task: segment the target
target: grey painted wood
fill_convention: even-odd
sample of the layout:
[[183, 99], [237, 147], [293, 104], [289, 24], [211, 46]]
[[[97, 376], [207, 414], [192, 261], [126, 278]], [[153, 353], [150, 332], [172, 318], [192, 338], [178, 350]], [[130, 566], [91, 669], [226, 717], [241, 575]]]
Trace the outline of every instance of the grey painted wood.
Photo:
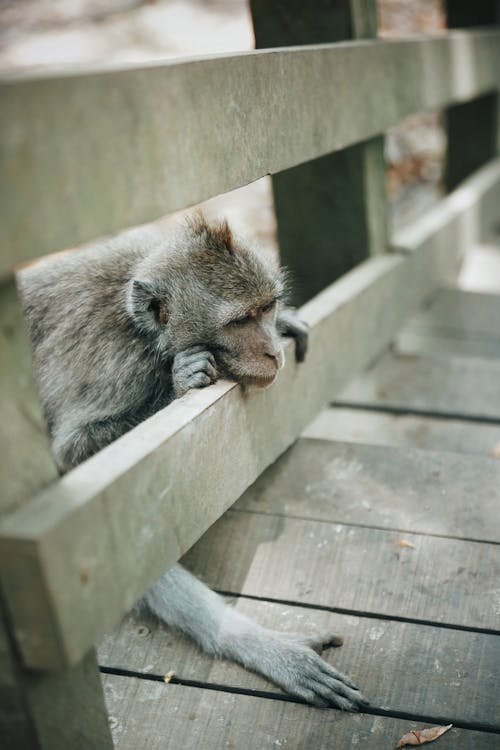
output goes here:
[[[275, 387], [263, 393], [243, 394], [240, 388], [223, 382], [180, 399], [61, 479], [2, 524], [0, 549], [2, 580], [25, 662], [41, 668], [76, 662], [103, 631], [108, 630], [167, 567], [178, 559], [242, 492], [295, 439], [316, 412], [390, 341], [400, 321], [433, 288], [435, 256], [450, 274], [457, 265], [453, 247], [436, 251], [432, 249], [406, 257], [379, 257], [368, 261], [301, 309], [301, 315], [311, 326], [309, 357], [298, 366], [288, 343], [288, 361]], [[224, 452], [212, 441], [215, 434], [224, 442]], [[429, 264], [432, 270], [430, 277], [424, 271]]]
[[394, 348], [398, 353], [407, 354], [423, 354], [437, 356], [446, 359], [451, 356], [470, 357], [500, 360], [500, 341], [489, 339], [478, 339], [469, 334], [462, 336], [454, 336], [448, 332], [429, 332], [415, 331], [410, 327], [402, 330], [395, 339]]
[[439, 290], [429, 303], [414, 316], [408, 324], [412, 331], [437, 334], [466, 338], [472, 340], [500, 342], [500, 295], [468, 291], [464, 291], [458, 288], [448, 287]]
[[353, 404], [403, 410], [430, 412], [434, 414], [447, 414], [479, 419], [500, 420], [500, 364], [499, 360], [473, 359], [466, 357], [454, 357], [444, 360], [438, 357], [421, 355], [400, 355], [390, 352], [383, 355], [374, 366], [350, 385], [337, 400], [340, 405]]
[[[385, 251], [387, 244], [386, 173], [384, 157], [384, 138], [380, 136], [369, 141], [286, 170], [273, 177], [273, 192], [281, 257], [293, 275], [293, 300], [296, 305], [302, 303], [368, 256]], [[299, 0], [283, 0], [271, 3], [255, 0], [251, 4], [256, 43], [258, 48], [324, 43], [356, 38], [377, 37], [376, 0], [354, 4], [348, 0], [333, 3], [305, 4]]]
[[14, 508], [27, 500], [42, 487], [56, 478], [57, 472], [50, 450], [32, 369], [31, 347], [13, 282], [0, 286], [0, 474], [2, 478], [2, 487], [0, 495], [0, 515]]
[[[2, 260], [0, 277], [10, 273], [15, 263], [153, 218], [341, 148], [374, 137], [412, 112], [469, 99], [499, 87], [500, 54], [499, 31], [485, 30], [470, 32], [455, 31], [435, 37], [422, 37], [401, 41], [363, 41], [255, 53], [121, 69], [114, 66], [10, 76], [0, 86], [3, 137], [0, 170], [5, 177], [0, 191]], [[461, 76], [454, 74], [453, 59], [461, 59]]]
[[[369, 528], [240, 511], [228, 511], [202, 538], [185, 559], [188, 567], [214, 587], [228, 592], [370, 613], [377, 615], [459, 626], [500, 630], [497, 595], [500, 572], [500, 545]], [[401, 539], [415, 547], [400, 547]], [[223, 559], [218, 553], [219, 547], [227, 551]]]
[[473, 453], [498, 458], [500, 453], [500, 426], [481, 424], [454, 420], [386, 413], [372, 412], [363, 410], [332, 407], [320, 413], [316, 419], [302, 432], [302, 437], [318, 439], [343, 441], [381, 445], [394, 445], [404, 448]]
[[[498, 153], [498, 136], [499, 126], [498, 115], [500, 100], [497, 93], [491, 92], [470, 102], [448, 108], [445, 112], [445, 124], [447, 135], [447, 153], [445, 163], [444, 181], [448, 190], [452, 190], [471, 172]], [[459, 0], [446, 0], [447, 24], [449, 28], [462, 28], [500, 24], [500, 7], [496, 0], [484, 0], [478, 3], [464, 3]], [[474, 138], [469, 136], [474, 132]]]
[[[151, 750], [214, 748], [232, 748], [255, 747], [260, 749], [282, 747], [292, 750], [333, 747], [343, 750], [357, 745], [375, 750], [385, 750], [393, 746], [404, 733], [426, 725], [409, 721], [363, 715], [343, 714], [333, 710], [324, 710], [243, 695], [238, 695], [121, 677], [107, 676], [105, 680], [109, 706], [113, 716], [113, 731], [117, 750], [136, 750], [141, 747]], [[497, 750], [498, 735], [472, 731], [452, 729], [438, 741], [440, 750]]]
[[445, 247], [451, 243], [455, 246], [463, 259], [467, 251], [477, 243], [484, 232], [498, 222], [498, 207], [500, 203], [500, 159], [496, 158], [480, 169], [452, 193], [429, 210], [417, 220], [395, 231], [391, 238], [391, 248], [403, 252], [411, 252], [418, 248], [426, 248], [430, 242], [435, 249]]
[[[14, 639], [22, 639], [22, 631], [15, 629], [5, 611], [2, 592], [0, 599], [0, 734], [2, 750], [86, 750], [90, 747], [100, 750], [108, 750], [112, 745], [95, 657], [91, 654], [73, 669], [59, 673], [34, 673], [25, 669]], [[17, 508], [22, 508], [35, 492], [46, 486], [57, 477], [57, 472], [50, 450], [33, 375], [30, 347], [14, 285], [10, 283], [0, 287], [0, 472], [2, 479], [0, 502], [0, 517]], [[54, 626], [37, 594], [37, 581], [26, 577], [22, 582], [30, 603], [31, 616], [39, 622], [42, 628]]]
[[[497, 125], [498, 94], [494, 92], [484, 95], [472, 101], [455, 105], [447, 109], [445, 113], [445, 122], [447, 137], [447, 155], [445, 166], [444, 182], [448, 191], [453, 190], [471, 173], [498, 153], [497, 148]], [[470, 4], [469, 8], [473, 9], [474, 5]], [[474, 133], [474, 137], [470, 137], [470, 133]]]
[[[500, 677], [494, 666], [500, 656], [500, 636], [491, 635], [355, 616], [268, 602], [238, 599], [235, 604], [236, 609], [266, 627], [288, 633], [338, 633], [344, 637], [344, 646], [327, 650], [323, 655], [334, 667], [348, 674], [369, 698], [373, 706], [417, 716], [442, 716], [453, 722], [477, 722], [486, 727], [500, 729], [500, 709], [497, 699], [500, 688]], [[136, 616], [128, 616], [114, 635], [106, 637], [99, 650], [99, 662], [106, 666], [160, 676], [174, 670], [176, 678], [254, 690], [278, 692], [277, 688], [263, 678], [233, 663], [214, 659], [204, 654], [185, 638], [165, 628], [152, 619]]]
[[241, 510], [364, 525], [404, 531], [445, 535], [500, 543], [500, 460], [452, 453], [301, 439], [293, 446], [252, 485], [234, 507]]

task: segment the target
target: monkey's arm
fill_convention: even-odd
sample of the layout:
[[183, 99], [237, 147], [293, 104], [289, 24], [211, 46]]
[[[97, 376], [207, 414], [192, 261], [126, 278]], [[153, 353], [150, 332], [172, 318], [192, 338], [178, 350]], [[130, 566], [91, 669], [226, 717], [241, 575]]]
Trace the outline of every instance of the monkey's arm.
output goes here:
[[295, 344], [295, 350], [296, 360], [300, 362], [304, 361], [307, 352], [308, 342], [308, 325], [298, 318], [296, 312], [293, 308], [282, 307], [279, 311], [276, 324], [278, 330], [281, 335], [294, 338]]
[[329, 645], [339, 645], [342, 641], [336, 636], [329, 635], [322, 637], [310, 638], [284, 634], [264, 628], [228, 606], [222, 597], [212, 591], [178, 564], [166, 574], [153, 586], [144, 598], [144, 602], [160, 619], [191, 637], [205, 651], [216, 656], [233, 660], [261, 674], [288, 692], [310, 703], [320, 706], [330, 706], [354, 712], [368, 703], [347, 677], [333, 668], [315, 652]]
[[65, 473], [87, 459], [131, 429], [138, 423], [139, 419], [129, 414], [111, 416], [88, 422], [63, 423], [54, 430], [52, 447], [58, 468], [61, 473]]

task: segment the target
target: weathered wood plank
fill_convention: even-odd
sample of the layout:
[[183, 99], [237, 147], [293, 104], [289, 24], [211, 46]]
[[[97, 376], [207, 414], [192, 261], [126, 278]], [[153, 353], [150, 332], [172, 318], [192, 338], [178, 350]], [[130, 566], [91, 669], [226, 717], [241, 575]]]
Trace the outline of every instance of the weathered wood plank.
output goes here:
[[[452, 722], [473, 722], [485, 727], [500, 729], [500, 708], [497, 699], [500, 688], [500, 677], [494, 667], [500, 656], [500, 636], [339, 614], [308, 608], [258, 601], [239, 599], [235, 605], [238, 611], [256, 619], [262, 625], [282, 632], [311, 634], [323, 632], [338, 633], [345, 637], [344, 647], [325, 652], [324, 656], [332, 665], [348, 674], [369, 698], [373, 706], [416, 716], [443, 716]], [[136, 616], [128, 618], [113, 635], [106, 637], [99, 650], [99, 662], [105, 666], [124, 669], [135, 672], [162, 676], [173, 670], [177, 678], [254, 690], [277, 692], [277, 688], [263, 678], [233, 663], [213, 659], [202, 652], [182, 636], [166, 629], [151, 618]]]
[[498, 207], [500, 203], [500, 158], [491, 161], [462, 183], [461, 186], [412, 223], [395, 231], [391, 238], [391, 247], [402, 252], [411, 252], [419, 248], [425, 248], [431, 243], [436, 250], [452, 244], [463, 260], [467, 251], [498, 223]]
[[500, 33], [494, 30], [460, 31], [399, 41], [361, 41], [292, 49], [272, 50], [200, 60], [154, 64], [140, 68], [98, 68], [43, 72], [28, 76], [20, 74], [5, 78], [0, 88], [2, 123], [0, 246], [2, 250], [0, 277], [10, 274], [15, 263], [157, 217], [330, 152], [376, 136], [411, 112], [467, 100], [500, 87]]
[[341, 405], [353, 404], [437, 414], [446, 414], [486, 420], [500, 420], [500, 364], [497, 360], [475, 359], [464, 357], [451, 357], [444, 363], [440, 357], [396, 354], [390, 352], [383, 355], [374, 366], [350, 385], [336, 401]]
[[383, 528], [500, 542], [500, 460], [452, 453], [311, 440], [302, 439], [295, 444], [252, 485], [236, 504], [236, 509], [338, 522], [361, 524]]
[[[147, 681], [141, 679], [106, 676], [105, 681], [109, 707], [113, 717], [113, 732], [117, 750], [136, 750], [141, 747], [150, 750], [179, 750], [197, 750], [201, 748], [238, 747], [274, 748], [283, 746], [290, 750], [334, 747], [340, 750], [356, 745], [369, 746], [371, 750], [384, 750], [394, 747], [401, 735], [426, 724], [383, 717], [350, 714], [247, 696]], [[439, 740], [440, 750], [497, 750], [498, 735], [473, 731], [452, 729]]]
[[[432, 251], [405, 257], [377, 257], [365, 263], [301, 309], [302, 317], [311, 325], [310, 350], [306, 362], [296, 366], [288, 344], [288, 362], [277, 385], [264, 393], [243, 394], [236, 386], [222, 382], [177, 401], [67, 475], [3, 523], [0, 550], [4, 587], [26, 663], [40, 667], [76, 661], [99, 635], [113, 626], [141, 594], [183, 553], [296, 437], [319, 409], [390, 342], [401, 317], [411, 311], [434, 284], [434, 273], [429, 278], [423, 269], [430, 264], [433, 272], [436, 255]], [[457, 261], [447, 248], [436, 254], [450, 274]], [[226, 448], [221, 452], [212, 439], [215, 434]], [[39, 600], [35, 613], [31, 604], [34, 598]], [[29, 578], [30, 588], [22, 584]], [[280, 428], [269, 430], [270, 423]]]
[[[498, 603], [500, 572], [500, 545], [481, 543], [323, 522], [229, 510], [202, 538], [186, 558], [186, 565], [215, 588], [241, 594], [395, 617], [473, 628], [500, 630]], [[223, 559], [216, 551], [220, 548], [227, 550]], [[400, 547], [401, 539], [415, 547]]]
[[16, 507], [57, 477], [57, 471], [50, 449], [32, 368], [31, 346], [14, 284], [0, 285], [0, 475], [2, 479], [2, 487], [0, 495], [0, 515]]
[[466, 337], [470, 336], [476, 339], [492, 340], [500, 344], [500, 295], [466, 291], [456, 288], [451, 287], [440, 289], [427, 306], [420, 310], [408, 323], [412, 330], [422, 332]]
[[473, 423], [456, 420], [395, 414], [337, 407], [333, 407], [320, 413], [301, 435], [306, 438], [343, 441], [381, 445], [394, 445], [404, 448], [475, 453], [496, 458], [500, 450], [500, 426]]
[[470, 334], [454, 336], [447, 333], [416, 331], [410, 326], [404, 328], [396, 337], [393, 348], [399, 353], [406, 355], [416, 354], [437, 356], [447, 360], [451, 356], [482, 358], [487, 359], [500, 359], [500, 340], [496, 341], [492, 339], [479, 339]]

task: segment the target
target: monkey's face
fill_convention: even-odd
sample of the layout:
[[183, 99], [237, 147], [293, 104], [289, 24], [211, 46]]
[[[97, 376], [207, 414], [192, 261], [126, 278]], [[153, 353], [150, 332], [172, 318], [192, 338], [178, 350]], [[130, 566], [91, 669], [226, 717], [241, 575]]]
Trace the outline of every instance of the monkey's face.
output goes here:
[[284, 363], [284, 355], [281, 339], [276, 327], [276, 299], [272, 297], [259, 304], [255, 304], [243, 314], [233, 318], [224, 324], [218, 331], [212, 346], [220, 376], [236, 380], [246, 387], [265, 388], [272, 384]]

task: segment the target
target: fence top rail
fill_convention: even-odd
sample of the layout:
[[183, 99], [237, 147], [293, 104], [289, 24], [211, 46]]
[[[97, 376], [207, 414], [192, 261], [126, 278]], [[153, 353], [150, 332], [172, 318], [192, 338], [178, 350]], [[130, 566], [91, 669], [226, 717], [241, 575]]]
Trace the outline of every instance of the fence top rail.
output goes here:
[[10, 75], [0, 82], [1, 139], [0, 146], [0, 278], [8, 277], [17, 263], [158, 217], [274, 173], [377, 135], [415, 111], [439, 108], [479, 96], [500, 87], [500, 31], [490, 28], [395, 40], [369, 40], [277, 49], [151, 65], [95, 67]]

